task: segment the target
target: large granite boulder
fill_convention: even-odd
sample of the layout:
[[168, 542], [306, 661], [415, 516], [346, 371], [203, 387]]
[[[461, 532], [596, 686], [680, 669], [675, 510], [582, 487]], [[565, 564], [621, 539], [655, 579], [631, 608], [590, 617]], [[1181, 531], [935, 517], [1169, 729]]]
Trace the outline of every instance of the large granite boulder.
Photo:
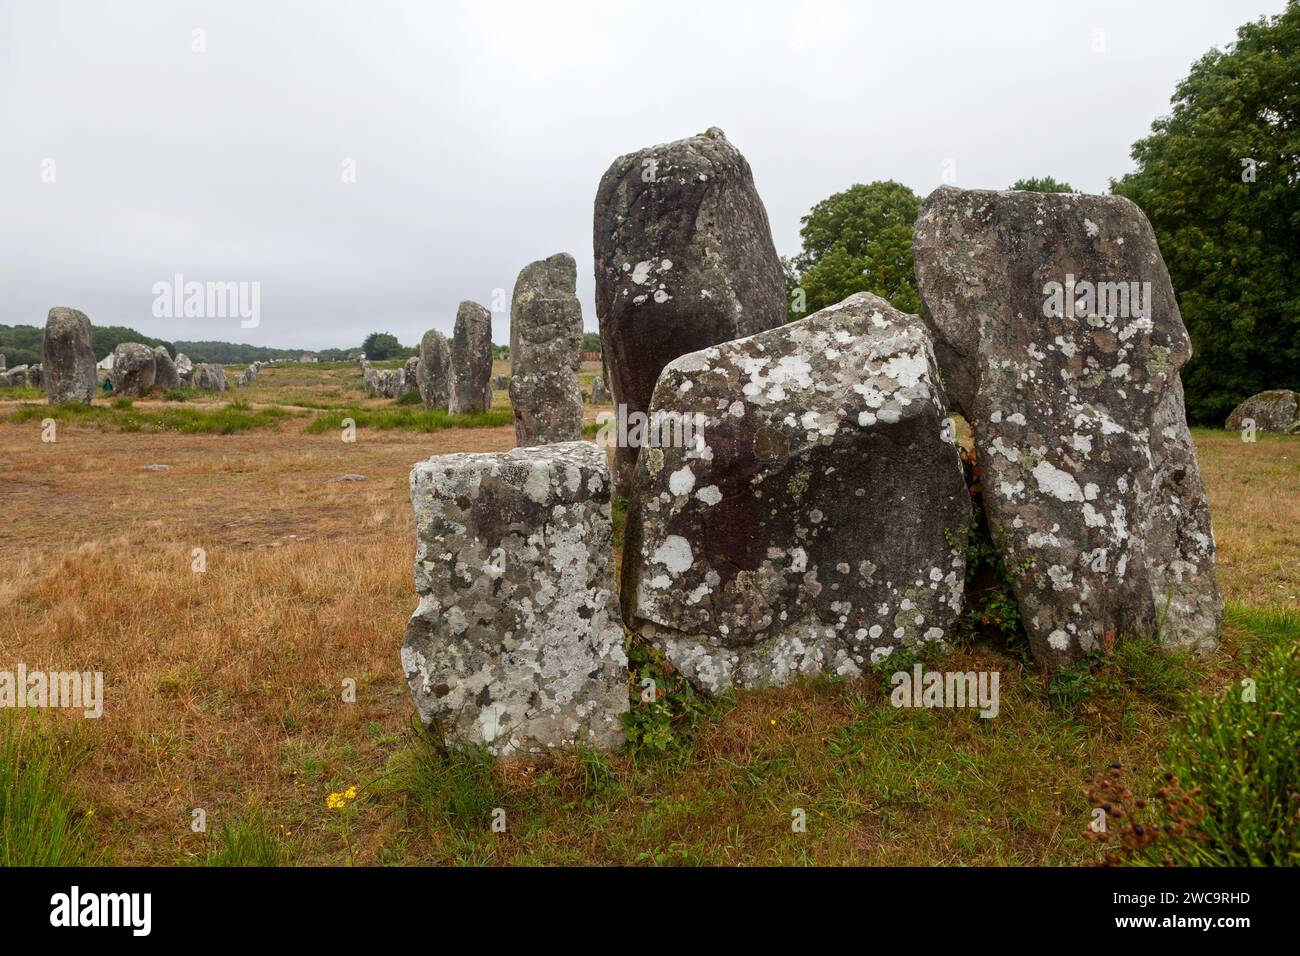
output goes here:
[[193, 388], [221, 393], [228, 389], [228, 382], [225, 369], [218, 365], [203, 363], [193, 365], [191, 379]]
[[1270, 390], [1256, 394], [1237, 406], [1227, 419], [1225, 426], [1228, 430], [1243, 431], [1248, 421], [1253, 423], [1256, 431], [1270, 432], [1291, 435], [1300, 434], [1300, 397], [1296, 392], [1288, 390]]
[[178, 388], [181, 380], [176, 366], [166, 348], [162, 346], [154, 348], [155, 366], [155, 377], [154, 382], [156, 386], [166, 389]]
[[972, 509], [942, 394], [928, 332], [919, 317], [899, 312], [877, 296], [860, 292], [801, 321], [677, 358], [664, 368], [652, 400], [652, 429], [637, 463], [628, 512], [621, 593], [624, 620], [656, 645], [700, 690], [713, 695], [731, 686], [781, 685], [801, 674], [857, 675], [901, 646], [912, 648], [946, 638], [962, 607], [965, 555], [949, 541], [964, 541]]
[[119, 396], [137, 397], [146, 395], [153, 386], [156, 374], [154, 353], [152, 347], [139, 343], [119, 343], [113, 351], [113, 363], [110, 375], [114, 393]]
[[493, 359], [491, 313], [481, 305], [470, 301], [462, 301], [458, 308], [451, 348], [451, 380], [449, 410], [454, 414], [487, 410], [491, 404], [491, 389], [490, 382]]
[[50, 404], [78, 403], [89, 404], [97, 389], [96, 362], [92, 345], [91, 323], [85, 314], [75, 309], [56, 307], [49, 310], [42, 338], [42, 359], [44, 386]]
[[1119, 636], [1158, 633], [1165, 647], [1213, 649], [1222, 616], [1209, 511], [1186, 421], [1179, 370], [1192, 351], [1152, 229], [1140, 210], [1124, 197], [961, 190], [944, 186], [930, 195], [918, 214], [914, 243], [918, 281], [950, 399], [973, 427], [989, 526], [1009, 569], [1033, 651], [1050, 668], [1070, 664], [1086, 653], [1106, 649]]
[[622, 629], [612, 599], [613, 571], [609, 476], [604, 454], [591, 443], [573, 442], [487, 454], [454, 454], [430, 458], [414, 466], [409, 482], [417, 529], [415, 579], [420, 602], [408, 625], [400, 658], [421, 719], [438, 725], [448, 742], [484, 745], [497, 756], [537, 754], [554, 747], [583, 745], [607, 751], [623, 741], [620, 716], [628, 708], [627, 665]]
[[177, 374], [181, 382], [188, 384], [192, 381], [192, 377], [194, 364], [190, 358], [183, 353], [178, 352], [174, 363]]
[[581, 362], [582, 322], [581, 307], [576, 294], [576, 263], [571, 255], [560, 253], [526, 266], [519, 275], [513, 291], [511, 310], [511, 376], [509, 392], [514, 415], [517, 445], [530, 446], [580, 439], [584, 404], [578, 374]]
[[[660, 372], [668, 362], [681, 355], [781, 325], [786, 320], [785, 281], [764, 208], [756, 190], [749, 164], [718, 128], [712, 128], [700, 135], [630, 153], [615, 160], [600, 181], [594, 207], [595, 299], [609, 386], [616, 402], [627, 406], [627, 413], [645, 412]], [[636, 462], [636, 447], [616, 448], [615, 484], [622, 489]]]
[[27, 386], [33, 388], [42, 389], [44, 380], [42, 363], [36, 363], [29, 366], [27, 370], [26, 381]]
[[431, 409], [447, 409], [450, 402], [451, 359], [449, 346], [445, 336], [437, 329], [429, 329], [422, 338], [419, 348], [417, 372], [417, 384], [424, 406]]

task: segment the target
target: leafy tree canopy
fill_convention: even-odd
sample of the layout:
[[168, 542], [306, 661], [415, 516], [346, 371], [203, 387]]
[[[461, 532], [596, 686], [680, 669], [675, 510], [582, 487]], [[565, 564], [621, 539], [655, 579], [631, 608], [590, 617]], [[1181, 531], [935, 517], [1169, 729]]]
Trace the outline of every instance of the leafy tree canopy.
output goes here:
[[368, 359], [383, 360], [397, 356], [402, 350], [400, 343], [394, 335], [384, 332], [373, 332], [364, 339], [362, 350]]
[[908, 188], [894, 181], [878, 181], [867, 185], [857, 184], [818, 203], [801, 221], [802, 251], [792, 259], [783, 260], [790, 295], [788, 319], [796, 319], [843, 300], [847, 296], [860, 291], [874, 292], [904, 311], [915, 313], [920, 309], [912, 255], [912, 233], [921, 199]]
[[1075, 191], [1068, 183], [1060, 182], [1050, 177], [1034, 178], [1034, 177], [1017, 180], [1009, 189], [1016, 191], [1027, 191], [1061, 193], [1070, 193]]
[[1270, 388], [1300, 388], [1300, 4], [1292, 0], [1281, 14], [1241, 26], [1234, 45], [1204, 54], [1174, 91], [1172, 114], [1154, 121], [1151, 134], [1132, 147], [1137, 170], [1111, 183], [1113, 192], [1131, 199], [1147, 214], [1157, 235], [1193, 344], [1194, 356], [1182, 370], [1188, 413], [1193, 420], [1220, 424], [1235, 405], [1253, 393]]

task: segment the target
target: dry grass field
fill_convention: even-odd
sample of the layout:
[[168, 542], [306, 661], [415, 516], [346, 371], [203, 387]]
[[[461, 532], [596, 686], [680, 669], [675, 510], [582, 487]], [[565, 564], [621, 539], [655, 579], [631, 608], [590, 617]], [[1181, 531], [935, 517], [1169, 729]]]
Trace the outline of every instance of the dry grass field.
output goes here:
[[[1222, 652], [1210, 661], [1158, 659], [1137, 649], [1099, 671], [1091, 693], [1066, 707], [1034, 667], [990, 649], [957, 649], [956, 658], [1002, 669], [1002, 717], [988, 722], [966, 713], [890, 709], [882, 680], [815, 682], [705, 705], [682, 693], [661, 722], [666, 739], [613, 756], [568, 755], [537, 766], [489, 767], [471, 758], [441, 755], [417, 729], [397, 654], [415, 598], [411, 571], [415, 534], [406, 480], [413, 462], [440, 452], [506, 450], [514, 444], [510, 424], [420, 430], [379, 424], [401, 407], [364, 396], [354, 366], [265, 368], [255, 385], [216, 397], [144, 402], [57, 421], [57, 442], [41, 441], [45, 406], [0, 399], [0, 667], [104, 672], [105, 714], [95, 721], [64, 713], [0, 712], [0, 721], [46, 748], [69, 812], [68, 858], [117, 864], [764, 863], [968, 864], [1079, 863], [1097, 856], [1082, 834], [1089, 818], [1083, 787], [1115, 760], [1142, 777], [1156, 773], [1165, 728], [1193, 689], [1213, 691], [1238, 678], [1267, 644], [1300, 638], [1300, 439], [1267, 438], [1244, 445], [1235, 434], [1199, 430], [1195, 437], [1213, 512], [1228, 622]], [[375, 415], [346, 443], [333, 419], [357, 411]], [[205, 417], [237, 399], [227, 433], [203, 430]], [[189, 431], [152, 424], [166, 410], [187, 417]], [[791, 832], [791, 809], [807, 810], [807, 833]], [[493, 807], [506, 809], [506, 833], [488, 827]], [[498, 391], [493, 408], [508, 423], [508, 399]], [[192, 828], [196, 808], [206, 812], [206, 833]]]

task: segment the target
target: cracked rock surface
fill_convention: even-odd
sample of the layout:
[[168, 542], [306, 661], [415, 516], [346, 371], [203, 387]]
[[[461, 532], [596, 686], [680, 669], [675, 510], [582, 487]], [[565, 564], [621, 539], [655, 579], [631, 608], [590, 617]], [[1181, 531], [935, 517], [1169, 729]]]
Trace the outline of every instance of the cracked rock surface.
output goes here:
[[567, 442], [487, 454], [456, 454], [433, 457], [415, 465], [409, 480], [417, 527], [415, 579], [420, 602], [408, 625], [400, 659], [422, 721], [437, 724], [448, 742], [484, 745], [497, 756], [539, 754], [553, 747], [581, 745], [603, 750], [616, 748], [624, 740], [620, 715], [628, 709], [627, 664], [622, 627], [614, 607], [609, 475], [604, 453], [589, 442]]
[[1015, 577], [1015, 591], [1034, 654], [1051, 667], [1067, 665], [1125, 635], [1158, 633], [1165, 647], [1213, 649], [1222, 615], [1209, 510], [1186, 422], [1179, 369], [1190, 357], [1191, 347], [1153, 231], [1139, 208], [1122, 197], [939, 188], [929, 196], [918, 214], [914, 242], [918, 283], [950, 399], [973, 427], [989, 525], [1009, 570], [1033, 564]]
[[629, 505], [621, 593], [625, 621], [661, 648], [671, 662], [701, 690], [714, 695], [731, 686], [781, 685], [802, 673], [858, 674], [898, 648], [942, 641], [961, 610], [965, 560], [947, 537], [963, 540], [972, 511], [941, 391], [928, 331], [919, 317], [898, 312], [880, 297], [862, 292], [801, 321], [682, 356], [666, 365], [653, 395], [652, 413], [661, 423], [638, 459]]

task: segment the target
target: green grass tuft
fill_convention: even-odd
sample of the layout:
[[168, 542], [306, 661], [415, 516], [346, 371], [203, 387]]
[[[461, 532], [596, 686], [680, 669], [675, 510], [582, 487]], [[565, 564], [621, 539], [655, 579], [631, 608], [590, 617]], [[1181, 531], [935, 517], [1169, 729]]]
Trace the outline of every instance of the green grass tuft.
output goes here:
[[385, 407], [373, 408], [351, 407], [319, 415], [305, 430], [309, 433], [317, 434], [341, 429], [345, 419], [351, 419], [357, 428], [373, 428], [384, 430], [399, 428], [427, 432], [432, 432], [450, 428], [474, 428], [497, 427], [509, 424], [513, 421], [513, 413], [508, 410], [493, 410], [453, 415], [444, 409], [390, 405]]
[[92, 851], [88, 812], [79, 808], [71, 787], [71, 779], [79, 763], [78, 754], [66, 742], [61, 748], [54, 730], [46, 719], [12, 712], [0, 718], [0, 867], [29, 866], [85, 866], [97, 862]]

